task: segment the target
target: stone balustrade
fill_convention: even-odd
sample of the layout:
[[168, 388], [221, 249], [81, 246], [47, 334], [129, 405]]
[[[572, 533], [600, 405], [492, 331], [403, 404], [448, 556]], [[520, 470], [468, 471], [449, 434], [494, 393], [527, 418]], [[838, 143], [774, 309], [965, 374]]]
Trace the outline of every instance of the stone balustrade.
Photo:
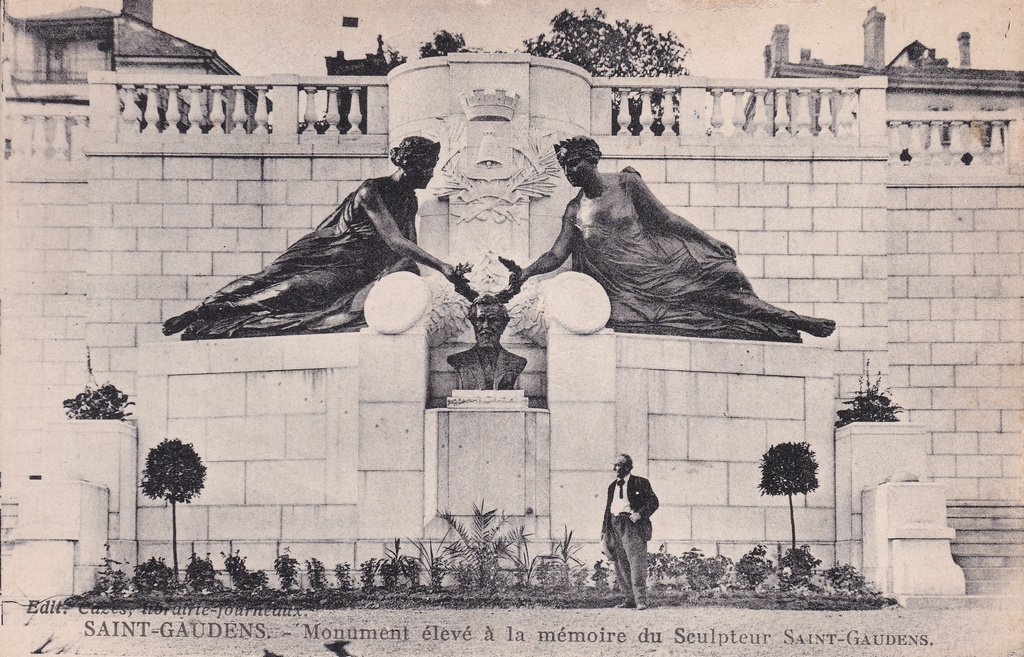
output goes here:
[[971, 112], [937, 111], [936, 112], [890, 113], [887, 117], [890, 162], [911, 165], [923, 164], [956, 167], [970, 166], [999, 167], [1007, 168], [1013, 159], [1007, 150], [1020, 126], [1020, 116], [1010, 112]]
[[51, 162], [84, 160], [83, 147], [89, 124], [88, 108], [83, 106], [71, 106], [60, 108], [34, 106], [30, 109], [23, 110], [15, 105], [9, 105], [3, 120], [5, 141], [3, 155], [4, 159], [19, 161], [42, 161]]
[[693, 77], [674, 78], [593, 78], [594, 104], [610, 108], [611, 120], [604, 124], [602, 112], [595, 108], [593, 134], [624, 137], [657, 137], [668, 140], [679, 139], [687, 143], [694, 139], [731, 140], [763, 139], [842, 140], [857, 143], [873, 113], [863, 109], [865, 96], [876, 96], [884, 101], [884, 78], [715, 80]]
[[301, 135], [303, 141], [317, 137], [327, 140], [332, 136], [349, 135], [387, 134], [387, 82], [385, 77], [302, 77], [289, 75], [257, 76], [208, 76], [99, 72], [90, 75], [90, 95], [94, 116], [101, 115], [104, 131], [112, 134], [117, 142], [150, 136], [160, 136], [191, 139], [226, 137], [251, 141], [294, 141]]

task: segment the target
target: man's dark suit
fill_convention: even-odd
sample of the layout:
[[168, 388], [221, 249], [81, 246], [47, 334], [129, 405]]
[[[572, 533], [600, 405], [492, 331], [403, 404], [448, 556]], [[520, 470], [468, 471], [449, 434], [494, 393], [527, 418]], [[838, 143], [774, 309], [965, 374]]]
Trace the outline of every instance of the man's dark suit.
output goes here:
[[613, 517], [611, 511], [613, 497], [618, 490], [617, 479], [609, 485], [602, 529], [602, 536], [611, 550], [620, 589], [627, 598], [627, 604], [646, 604], [646, 569], [647, 543], [652, 537], [652, 525], [650, 517], [659, 507], [659, 502], [648, 480], [631, 474], [624, 487], [631, 510], [640, 514], [640, 520], [635, 523], [627, 516], [621, 515]]

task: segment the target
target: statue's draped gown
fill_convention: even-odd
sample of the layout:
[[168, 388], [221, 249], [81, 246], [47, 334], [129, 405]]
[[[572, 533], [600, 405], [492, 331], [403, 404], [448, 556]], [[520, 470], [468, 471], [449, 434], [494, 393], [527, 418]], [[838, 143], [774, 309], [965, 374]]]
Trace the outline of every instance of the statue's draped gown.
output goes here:
[[204, 301], [204, 305], [228, 302], [238, 306], [217, 312], [202, 314], [186, 326], [182, 335], [185, 340], [346, 331], [356, 330], [366, 325], [362, 310], [366, 296], [374, 283], [386, 274], [401, 270], [418, 271], [416, 266], [386, 245], [358, 199], [361, 189], [368, 186], [379, 195], [405, 239], [416, 242], [415, 220], [417, 201], [414, 193], [386, 177], [366, 180], [359, 189], [353, 192], [312, 232], [298, 240], [259, 273], [241, 277], [219, 290]]
[[801, 342], [796, 326], [798, 315], [760, 300], [730, 254], [714, 246], [698, 228], [685, 226], [651, 192], [632, 168], [626, 168], [619, 174], [621, 186], [632, 202], [620, 204], [627, 211], [584, 224], [576, 213], [572, 244], [573, 269], [593, 277], [604, 287], [611, 301], [611, 316], [607, 326], [620, 332], [771, 341]]

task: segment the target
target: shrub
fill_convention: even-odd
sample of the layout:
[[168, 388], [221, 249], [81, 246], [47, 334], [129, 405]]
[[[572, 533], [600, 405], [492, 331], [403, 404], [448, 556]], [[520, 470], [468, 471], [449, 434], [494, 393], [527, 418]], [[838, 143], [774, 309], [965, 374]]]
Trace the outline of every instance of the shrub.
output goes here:
[[278, 555], [274, 561], [274, 568], [280, 580], [282, 590], [287, 591], [293, 589], [297, 583], [299, 562], [287, 552], [287, 547], [285, 551]]
[[372, 558], [361, 563], [359, 567], [360, 571], [360, 583], [362, 590], [367, 591], [374, 589], [376, 582], [376, 577], [379, 567], [379, 560]]
[[188, 589], [193, 592], [200, 593], [200, 592], [217, 590], [220, 586], [216, 578], [216, 571], [208, 553], [205, 559], [199, 557], [193, 552], [187, 565], [185, 571], [185, 584]]
[[122, 420], [132, 414], [124, 409], [134, 403], [128, 401], [128, 396], [111, 383], [107, 382], [101, 386], [93, 388], [87, 385], [84, 390], [73, 398], [64, 400], [63, 405], [66, 410], [66, 414], [69, 419], [84, 420]]
[[573, 532], [564, 526], [562, 539], [558, 541], [552, 541], [550, 554], [540, 558], [537, 575], [543, 586], [550, 588], [578, 588], [586, 578], [585, 566], [575, 555], [582, 548], [573, 541]]
[[334, 566], [334, 573], [338, 589], [344, 591], [351, 591], [353, 588], [351, 569], [351, 564], [346, 562], [344, 563], [339, 563]]
[[657, 553], [648, 553], [647, 566], [647, 578], [650, 583], [656, 585], [679, 583], [685, 575], [683, 564], [680, 557], [668, 553], [666, 544], [662, 544]]
[[766, 558], [767, 551], [765, 545], [758, 545], [742, 556], [735, 566], [735, 570], [737, 582], [742, 588], [756, 588], [774, 572], [774, 565], [772, 561]]
[[432, 539], [421, 541], [410, 539], [417, 551], [417, 556], [420, 572], [426, 575], [428, 588], [435, 591], [440, 589], [449, 570], [450, 565], [446, 555], [447, 551], [446, 542], [448, 531], [436, 545]]
[[136, 590], [140, 592], [150, 592], [171, 593], [176, 587], [174, 570], [166, 564], [163, 558], [153, 557], [135, 567], [132, 582]]
[[835, 422], [835, 427], [841, 427], [856, 422], [898, 422], [897, 414], [903, 411], [902, 407], [891, 400], [889, 389], [881, 389], [881, 374], [880, 370], [873, 383], [870, 378], [870, 361], [866, 361], [864, 374], [860, 377], [858, 389], [852, 398], [842, 403], [851, 407], [847, 409], [840, 409], [837, 413], [838, 418]]
[[319, 560], [315, 558], [311, 558], [305, 562], [308, 583], [310, 589], [316, 592], [321, 592], [327, 589], [327, 581], [325, 568], [323, 563]]
[[420, 571], [419, 564], [416, 559], [408, 555], [400, 555], [400, 539], [396, 538], [394, 542], [394, 547], [385, 550], [385, 558], [379, 561], [377, 567], [381, 577], [383, 588], [388, 591], [396, 591], [400, 585], [411, 587], [418, 585]]
[[262, 571], [248, 571], [246, 564], [246, 558], [239, 555], [237, 550], [234, 554], [228, 555], [222, 552], [221, 554], [224, 558], [225, 569], [228, 574], [234, 588], [240, 591], [252, 592], [267, 588], [268, 580], [266, 573]]
[[104, 558], [102, 567], [98, 571], [96, 584], [92, 592], [102, 596], [120, 597], [124, 595], [128, 592], [130, 581], [126, 573], [118, 569], [114, 569], [114, 565], [121, 565], [121, 562], [116, 561], [109, 558]]
[[808, 545], [804, 545], [799, 548], [790, 548], [779, 561], [778, 570], [780, 585], [783, 589], [792, 589], [808, 585], [821, 561], [811, 554]]
[[457, 537], [449, 549], [455, 563], [453, 572], [459, 585], [485, 591], [493, 591], [502, 583], [501, 572], [501, 560], [511, 560], [518, 536], [522, 528], [512, 526], [510, 519], [494, 510], [483, 511], [483, 501], [479, 506], [474, 505], [472, 522], [468, 527], [450, 513], [441, 514], [441, 518], [445, 520]]
[[681, 557], [682, 567], [688, 583], [691, 588], [696, 591], [702, 591], [716, 588], [721, 585], [732, 564], [731, 560], [723, 556], [707, 557], [703, 555], [702, 551], [697, 548], [693, 548]]
[[611, 570], [605, 565], [604, 561], [599, 559], [594, 564], [592, 573], [589, 579], [594, 582], [595, 589], [602, 592], [611, 590]]
[[823, 572], [824, 580], [828, 586], [837, 591], [850, 593], [863, 594], [872, 592], [868, 586], [864, 577], [855, 567], [849, 564], [837, 564]]

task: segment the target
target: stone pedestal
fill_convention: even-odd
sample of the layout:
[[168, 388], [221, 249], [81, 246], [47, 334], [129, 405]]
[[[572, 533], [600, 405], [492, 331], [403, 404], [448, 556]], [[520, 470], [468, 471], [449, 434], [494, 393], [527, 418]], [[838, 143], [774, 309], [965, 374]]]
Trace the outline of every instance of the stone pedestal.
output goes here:
[[956, 531], [947, 526], [945, 494], [942, 485], [916, 482], [892, 482], [866, 489], [863, 494], [864, 536], [864, 572], [866, 577], [886, 594], [901, 596], [926, 595], [965, 595], [965, 580], [962, 570], [951, 559], [950, 545]]
[[97, 567], [104, 556], [104, 546], [107, 541], [108, 502], [109, 494], [105, 487], [81, 481], [31, 481], [19, 491], [18, 522], [12, 534], [14, 542], [12, 552], [3, 560], [5, 595], [13, 599], [40, 599], [51, 596], [64, 596], [83, 592], [93, 587]]
[[426, 414], [425, 509], [425, 525], [440, 527], [433, 522], [438, 514], [446, 512], [461, 516], [472, 516], [474, 505], [483, 504], [483, 510], [496, 509], [505, 515], [523, 517], [528, 532], [533, 533], [536, 540], [546, 540], [550, 533], [549, 429], [548, 412], [542, 409], [517, 409], [511, 410], [491, 410], [479, 408], [453, 408], [428, 410]]
[[861, 494], [865, 489], [896, 478], [903, 479], [912, 474], [919, 482], [928, 479], [927, 457], [929, 446], [929, 433], [923, 425], [903, 422], [858, 422], [837, 429], [835, 436], [836, 474], [836, 537], [837, 560], [842, 563], [850, 563], [859, 569], [863, 566]]

